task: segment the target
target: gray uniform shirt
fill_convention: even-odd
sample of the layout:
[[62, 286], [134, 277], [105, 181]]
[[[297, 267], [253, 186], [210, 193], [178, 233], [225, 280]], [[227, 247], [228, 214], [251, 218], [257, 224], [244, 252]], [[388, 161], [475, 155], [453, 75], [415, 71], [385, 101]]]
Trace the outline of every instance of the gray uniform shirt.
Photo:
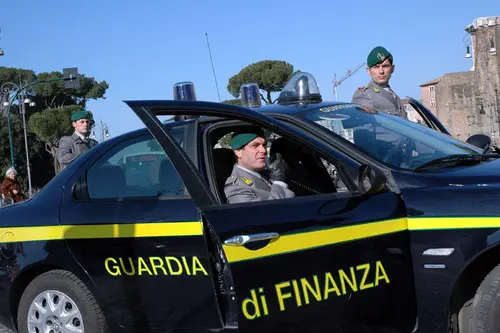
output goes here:
[[70, 136], [64, 136], [60, 138], [59, 145], [58, 160], [63, 170], [66, 167], [72, 162], [79, 156], [85, 153], [98, 144], [96, 140], [88, 138], [86, 143], [78, 134], [74, 133]]
[[292, 198], [296, 195], [286, 187], [278, 182], [271, 183], [263, 177], [256, 173], [254, 173], [242, 168], [235, 164], [230, 177], [226, 180], [224, 190], [228, 203], [236, 203], [274, 199]]
[[372, 81], [368, 85], [357, 89], [352, 98], [352, 103], [371, 108], [377, 111], [380, 111], [399, 116], [405, 119], [408, 119], [404, 106], [400, 98], [388, 86], [389, 91], [385, 90], [384, 87], [379, 85]]

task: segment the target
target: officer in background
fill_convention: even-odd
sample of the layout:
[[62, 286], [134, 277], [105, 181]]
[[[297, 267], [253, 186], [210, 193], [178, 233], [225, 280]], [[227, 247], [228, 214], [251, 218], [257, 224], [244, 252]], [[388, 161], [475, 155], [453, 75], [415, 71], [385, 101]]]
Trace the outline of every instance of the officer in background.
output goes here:
[[382, 111], [408, 119], [403, 103], [396, 93], [390, 88], [389, 81], [394, 70], [393, 57], [391, 53], [381, 46], [376, 46], [369, 54], [367, 58], [367, 72], [371, 78], [369, 85], [358, 88], [352, 98], [352, 103], [373, 109], [377, 111]]
[[92, 113], [83, 109], [72, 114], [71, 118], [72, 124], [75, 130], [71, 136], [62, 136], [59, 142], [59, 147], [58, 160], [61, 165], [61, 170], [62, 170], [75, 160], [79, 156], [85, 153], [98, 144], [96, 140], [89, 138], [92, 127], [94, 123]]
[[[275, 159], [268, 164], [266, 160], [267, 153], [266, 146], [266, 139], [263, 130], [257, 127], [250, 126], [239, 130], [232, 134], [231, 145], [236, 157], [237, 162], [234, 166], [230, 177], [226, 180], [224, 190], [228, 203], [235, 203], [273, 199], [291, 198], [295, 196], [293, 192], [289, 190], [285, 181], [287, 174], [287, 166], [285, 161], [280, 154], [276, 154]], [[269, 174], [269, 179], [262, 173], [267, 165]]]

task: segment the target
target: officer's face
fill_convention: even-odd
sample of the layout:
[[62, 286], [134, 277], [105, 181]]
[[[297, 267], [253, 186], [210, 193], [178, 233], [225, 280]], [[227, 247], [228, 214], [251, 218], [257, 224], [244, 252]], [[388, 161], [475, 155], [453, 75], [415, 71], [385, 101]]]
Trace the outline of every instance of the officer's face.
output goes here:
[[389, 59], [386, 59], [385, 61], [370, 68], [367, 68], [367, 71], [373, 81], [378, 84], [387, 84], [394, 70], [395, 66], [392, 65]]
[[238, 159], [238, 164], [243, 167], [249, 170], [258, 172], [262, 171], [265, 167], [266, 163], [266, 140], [261, 137], [257, 137], [245, 146], [243, 148], [235, 150], [235, 153]]
[[83, 135], [87, 135], [89, 131], [89, 129], [90, 123], [88, 119], [80, 119], [80, 120], [72, 122], [73, 127], [74, 127], [77, 132]]

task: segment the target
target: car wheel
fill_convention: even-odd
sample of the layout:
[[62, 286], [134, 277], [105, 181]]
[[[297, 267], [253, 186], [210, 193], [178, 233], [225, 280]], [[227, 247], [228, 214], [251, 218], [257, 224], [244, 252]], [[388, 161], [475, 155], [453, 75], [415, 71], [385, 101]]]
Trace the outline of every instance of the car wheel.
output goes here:
[[478, 289], [473, 299], [465, 303], [459, 313], [459, 333], [491, 333], [500, 332], [500, 265], [498, 265], [485, 277]]
[[72, 273], [61, 270], [52, 270], [37, 277], [29, 284], [22, 295], [19, 305], [17, 319], [19, 333], [48, 332], [80, 332], [101, 333], [108, 332], [102, 311], [88, 288]]

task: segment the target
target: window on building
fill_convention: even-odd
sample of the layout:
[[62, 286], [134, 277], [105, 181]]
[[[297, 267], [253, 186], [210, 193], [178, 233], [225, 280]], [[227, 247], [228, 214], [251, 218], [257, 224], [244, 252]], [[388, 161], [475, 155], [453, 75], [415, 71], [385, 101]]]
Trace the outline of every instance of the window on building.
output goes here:
[[436, 103], [435, 98], [430, 98], [429, 101], [429, 103], [431, 107], [435, 107], [436, 105]]
[[429, 92], [434, 92], [435, 91], [435, 87], [432, 85], [430, 86], [429, 87]]

